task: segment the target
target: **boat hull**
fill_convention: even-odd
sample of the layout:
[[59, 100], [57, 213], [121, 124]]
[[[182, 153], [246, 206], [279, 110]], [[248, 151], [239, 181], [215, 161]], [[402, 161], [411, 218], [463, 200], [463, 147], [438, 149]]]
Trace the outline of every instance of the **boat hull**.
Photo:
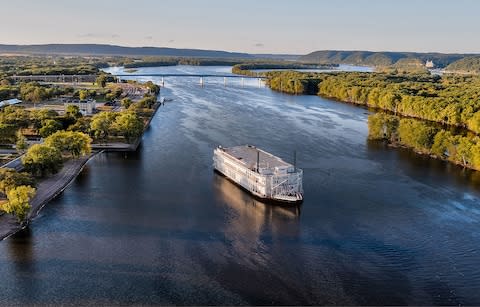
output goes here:
[[303, 195], [298, 199], [292, 200], [267, 197], [263, 197], [254, 193], [248, 189], [244, 187], [234, 180], [228, 176], [223, 173], [219, 170], [215, 168], [214, 173], [228, 180], [236, 185], [237, 187], [251, 195], [252, 197], [261, 202], [267, 204], [289, 207], [300, 206], [303, 202]]

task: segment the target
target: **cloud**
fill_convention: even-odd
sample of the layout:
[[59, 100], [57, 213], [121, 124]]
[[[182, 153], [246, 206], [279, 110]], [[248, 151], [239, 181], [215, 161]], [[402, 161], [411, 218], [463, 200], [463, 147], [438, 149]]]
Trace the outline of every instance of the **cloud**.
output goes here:
[[121, 37], [119, 35], [114, 33], [115, 34], [98, 33], [94, 33], [88, 32], [90, 33], [85, 33], [77, 35], [77, 37], [82, 38], [117, 38]]
[[257, 43], [253, 46], [258, 47], [264, 47], [264, 44], [262, 43]]
[[93, 33], [87, 33], [83, 34], [79, 34], [78, 37], [86, 37], [88, 38], [95, 37], [97, 36]]

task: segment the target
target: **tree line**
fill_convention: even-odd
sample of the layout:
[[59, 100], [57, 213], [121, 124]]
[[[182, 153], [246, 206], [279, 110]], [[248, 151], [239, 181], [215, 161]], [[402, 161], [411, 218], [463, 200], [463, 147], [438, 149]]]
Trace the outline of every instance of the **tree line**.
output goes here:
[[300, 69], [326, 69], [336, 67], [338, 67], [338, 64], [319, 64], [297, 63], [290, 63], [282, 61], [277, 61], [275, 62], [249, 62], [245, 63], [237, 64], [232, 67], [232, 73], [241, 75], [252, 76], [262, 76], [266, 74], [264, 73], [256, 72], [251, 70], [270, 69], [287, 69], [291, 70]]
[[270, 72], [266, 74], [268, 78], [267, 83], [272, 89], [292, 94], [315, 94], [347, 102], [385, 110], [395, 114], [427, 120], [468, 129], [478, 134], [480, 133], [480, 77], [472, 76], [416, 74], [343, 72], [337, 73], [304, 73], [288, 71], [286, 72]]
[[374, 140], [384, 140], [394, 145], [402, 145], [411, 148], [417, 152], [454, 163], [465, 167], [480, 170], [480, 137], [471, 133], [456, 133], [451, 129], [447, 129], [439, 125], [412, 118], [403, 118], [390, 114], [379, 112], [368, 117], [369, 139]]

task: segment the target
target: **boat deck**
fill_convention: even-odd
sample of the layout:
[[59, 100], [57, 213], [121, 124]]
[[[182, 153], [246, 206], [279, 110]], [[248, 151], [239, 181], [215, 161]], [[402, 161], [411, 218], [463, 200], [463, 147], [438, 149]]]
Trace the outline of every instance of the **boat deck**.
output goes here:
[[292, 166], [292, 165], [275, 156], [257, 148], [253, 146], [245, 145], [241, 146], [238, 146], [226, 148], [222, 148], [225, 152], [234, 157], [238, 160], [243, 162], [247, 167], [251, 169], [256, 168], [257, 158], [257, 152], [260, 152], [259, 159], [259, 167], [265, 169], [273, 169], [277, 167], [283, 168], [287, 168]]

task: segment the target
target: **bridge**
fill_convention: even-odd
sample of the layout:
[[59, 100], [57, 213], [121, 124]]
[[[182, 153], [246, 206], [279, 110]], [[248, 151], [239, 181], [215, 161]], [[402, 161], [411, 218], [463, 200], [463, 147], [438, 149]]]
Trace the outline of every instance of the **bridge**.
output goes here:
[[[193, 74], [171, 73], [134, 74], [111, 74], [117, 78], [118, 83], [123, 79], [130, 77], [161, 77], [161, 86], [165, 86], [165, 78], [171, 77], [194, 78], [199, 78], [200, 85], [204, 86], [206, 78], [223, 78], [224, 85], [227, 86], [227, 79], [240, 79], [243, 87], [245, 79], [257, 79], [259, 86], [262, 84], [262, 80], [267, 78], [263, 76], [248, 76], [229, 74]], [[95, 82], [97, 76], [96, 74], [78, 75], [65, 75], [14, 75], [13, 78], [16, 81], [29, 81], [52, 82], [74, 83], [83, 82]]]
[[161, 86], [165, 87], [165, 78], [170, 77], [174, 77], [199, 78], [199, 82], [201, 86], [204, 86], [206, 78], [223, 78], [224, 84], [226, 87], [227, 83], [227, 79], [241, 79], [242, 87], [244, 84], [244, 79], [257, 79], [260, 87], [262, 79], [263, 80], [267, 78], [263, 76], [248, 76], [229, 74], [193, 74], [171, 73], [153, 73], [151, 74], [114, 74], [119, 80], [126, 77], [161, 77]]
[[246, 76], [242, 75], [226, 74], [191, 74], [171, 73], [157, 73], [153, 74], [113, 74], [114, 76], [119, 77], [207, 77], [230, 78], [234, 78], [255, 79], [264, 79], [267, 77], [261, 76]]

